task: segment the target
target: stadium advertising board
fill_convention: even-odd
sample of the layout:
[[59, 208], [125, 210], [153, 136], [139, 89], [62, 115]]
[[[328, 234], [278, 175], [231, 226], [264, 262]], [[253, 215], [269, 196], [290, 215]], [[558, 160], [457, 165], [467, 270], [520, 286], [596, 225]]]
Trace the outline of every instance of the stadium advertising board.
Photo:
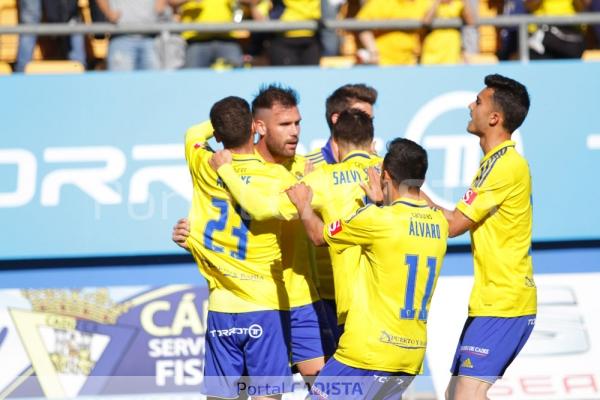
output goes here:
[[[594, 116], [600, 103], [600, 82], [595, 64], [557, 62], [468, 67], [396, 68], [357, 68], [345, 70], [326, 70], [315, 68], [275, 68], [224, 72], [192, 71], [145, 73], [92, 73], [76, 76], [13, 76], [0, 78], [0, 89], [5, 100], [0, 110], [3, 137], [0, 146], [0, 216], [6, 233], [0, 243], [0, 259], [162, 254], [180, 251], [169, 241], [171, 227], [178, 218], [187, 214], [192, 191], [183, 154], [183, 135], [187, 127], [207, 118], [210, 105], [226, 95], [238, 95], [250, 100], [262, 83], [280, 82], [298, 89], [301, 99], [302, 127], [300, 153], [321, 146], [329, 135], [324, 117], [324, 100], [335, 88], [347, 83], [368, 83], [380, 92], [374, 114], [379, 153], [383, 153], [386, 140], [403, 135], [419, 142], [430, 152], [430, 166], [426, 188], [434, 199], [450, 207], [466, 192], [481, 157], [478, 141], [464, 130], [469, 119], [467, 106], [483, 86], [484, 75], [497, 72], [517, 79], [527, 84], [533, 100], [528, 119], [515, 135], [517, 147], [530, 162], [533, 179], [534, 216], [534, 241], [600, 239], [600, 208], [588, 207], [584, 216], [573, 213], [572, 204], [596, 204], [600, 199], [600, 185], [594, 185], [600, 158], [600, 123]], [[450, 243], [469, 243], [466, 234]]]
[[[201, 389], [205, 334], [233, 334], [246, 327], [233, 327], [226, 332], [206, 331], [207, 287], [201, 285], [125, 286], [89, 287], [72, 290], [50, 288], [0, 289], [0, 361], [0, 398], [73, 398], [79, 396], [130, 394], [198, 393]], [[600, 307], [595, 296], [600, 273], [541, 274], [536, 277], [539, 293], [539, 310], [533, 334], [520, 355], [509, 368], [504, 378], [496, 383], [489, 394], [495, 400], [597, 399], [600, 394], [600, 368], [597, 361], [600, 356], [598, 341], [600, 337]], [[449, 367], [465, 316], [472, 276], [441, 276], [432, 303], [428, 324], [427, 375], [418, 378], [411, 386], [410, 393], [420, 398], [444, 398], [443, 393], [449, 377]], [[303, 399], [306, 394], [305, 386], [299, 379], [286, 388], [295, 392], [285, 396], [286, 400]], [[486, 354], [485, 349], [473, 349], [473, 364]], [[262, 330], [256, 327], [247, 327], [260, 336]]]

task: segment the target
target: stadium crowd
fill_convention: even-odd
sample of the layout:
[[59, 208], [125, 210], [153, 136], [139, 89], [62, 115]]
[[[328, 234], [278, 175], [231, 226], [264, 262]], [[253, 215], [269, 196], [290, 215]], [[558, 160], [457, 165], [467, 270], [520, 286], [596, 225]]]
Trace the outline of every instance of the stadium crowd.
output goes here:
[[[472, 26], [479, 16], [530, 14], [542, 16], [566, 16], [585, 11], [600, 11], [600, 0], [310, 0], [34, 0], [3, 0], [2, 9], [18, 8], [18, 21], [23, 24], [54, 23], [83, 23], [106, 22], [117, 24], [148, 24], [164, 22], [199, 23], [231, 23], [246, 20], [309, 21], [338, 18], [354, 18], [358, 20], [402, 19], [419, 21], [422, 28], [411, 30], [376, 30], [353, 33], [321, 27], [318, 31], [295, 30], [278, 33], [252, 33], [245, 31], [233, 31], [219, 34], [187, 31], [182, 34], [121, 34], [89, 36], [77, 34], [40, 40], [41, 58], [74, 60], [87, 69], [122, 70], [260, 66], [319, 65], [323, 59], [342, 64], [410, 65], [419, 64], [452, 64], [477, 61], [479, 54], [487, 54], [500, 60], [513, 59], [517, 53], [517, 28], [500, 28], [492, 31]], [[532, 58], [580, 58], [585, 49], [598, 47], [600, 27], [543, 25], [530, 27], [529, 49]], [[16, 58], [7, 60], [17, 72], [22, 72], [34, 57], [37, 35], [24, 34], [19, 37]], [[431, 29], [433, 19], [460, 18], [464, 24], [463, 29], [443, 28]], [[108, 43], [104, 50], [99, 43]]]

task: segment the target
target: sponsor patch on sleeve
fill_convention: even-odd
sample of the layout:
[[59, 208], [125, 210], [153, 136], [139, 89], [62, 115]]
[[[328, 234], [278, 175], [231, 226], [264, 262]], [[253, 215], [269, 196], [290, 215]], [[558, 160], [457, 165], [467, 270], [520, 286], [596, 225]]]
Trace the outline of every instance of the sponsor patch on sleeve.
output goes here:
[[477, 194], [473, 189], [469, 188], [463, 197], [463, 202], [467, 204], [467, 205], [471, 205], [475, 199], [477, 195]]
[[328, 232], [330, 236], [333, 236], [342, 231], [342, 227], [341, 222], [342, 221], [338, 220], [337, 221], [330, 223], [328, 227]]

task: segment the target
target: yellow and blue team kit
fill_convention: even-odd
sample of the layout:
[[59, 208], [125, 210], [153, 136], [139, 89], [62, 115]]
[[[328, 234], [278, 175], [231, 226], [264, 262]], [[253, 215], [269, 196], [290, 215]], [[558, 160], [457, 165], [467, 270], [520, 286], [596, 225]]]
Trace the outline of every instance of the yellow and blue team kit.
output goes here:
[[[205, 123], [188, 130], [185, 143], [185, 153], [193, 183], [192, 205], [189, 216], [191, 230], [187, 243], [209, 286], [209, 306], [205, 350], [204, 378], [200, 392], [208, 396], [227, 398], [237, 397], [239, 389], [237, 385], [243, 375], [252, 376], [255, 383], [263, 389], [258, 395], [272, 395], [274, 388], [291, 384], [291, 370], [289, 362], [289, 354], [291, 327], [288, 296], [283, 278], [280, 248], [278, 238], [281, 232], [281, 222], [276, 220], [256, 222], [251, 223], [238, 205], [232, 202], [222, 181], [208, 164], [212, 153], [204, 148], [206, 141], [212, 134], [212, 127]], [[269, 179], [270, 170], [260, 167], [265, 163], [255, 154], [233, 154], [236, 171], [245, 179]], [[280, 377], [278, 383], [266, 378], [261, 384], [260, 377]]]
[[532, 212], [532, 198], [531, 179], [527, 161], [515, 150], [515, 141], [505, 141], [487, 153], [482, 160], [477, 174], [462, 200], [458, 202], [457, 208], [476, 224], [470, 231], [474, 263], [474, 284], [469, 303], [469, 316], [464, 326], [451, 369], [452, 374], [471, 376], [492, 383], [500, 377], [526, 343], [534, 327], [537, 308], [537, 291], [533, 277], [533, 268], [531, 254]]
[[[301, 181], [311, 187], [313, 191], [313, 198], [311, 206], [320, 213], [325, 222], [330, 221], [347, 216], [367, 203], [367, 199], [359, 184], [368, 181], [367, 171], [369, 167], [378, 167], [381, 162], [380, 158], [363, 151], [352, 151], [340, 163], [324, 165], [305, 176]], [[292, 220], [297, 217], [297, 211], [295, 207], [289, 200], [286, 194], [271, 185], [263, 187], [257, 184], [244, 185], [234, 170], [232, 166], [224, 166], [219, 169], [218, 173], [227, 184], [234, 197], [239, 200], [245, 209], [261, 209], [261, 214], [258, 218], [281, 218], [287, 220]], [[334, 291], [337, 308], [337, 324], [343, 324], [353, 296], [352, 292], [362, 260], [359, 246], [340, 254], [330, 252], [330, 260], [334, 276], [335, 287]]]
[[338, 361], [351, 367], [369, 370], [418, 374], [421, 370], [427, 343], [426, 323], [429, 307], [446, 250], [448, 231], [448, 224], [441, 211], [429, 207], [425, 201], [402, 198], [385, 207], [369, 206], [359, 209], [354, 216], [333, 222], [325, 226], [324, 237], [333, 251], [341, 253], [354, 246], [359, 245], [365, 257], [363, 273], [357, 283], [352, 304], [346, 320], [345, 329], [334, 357]]

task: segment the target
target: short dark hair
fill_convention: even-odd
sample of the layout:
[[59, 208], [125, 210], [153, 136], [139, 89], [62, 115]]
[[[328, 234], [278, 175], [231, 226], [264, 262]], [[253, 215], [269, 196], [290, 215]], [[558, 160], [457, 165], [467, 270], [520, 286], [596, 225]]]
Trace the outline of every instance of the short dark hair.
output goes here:
[[497, 105], [504, 116], [504, 120], [503, 127], [511, 134], [522, 124], [526, 117], [530, 106], [530, 99], [526, 87], [522, 84], [512, 79], [496, 74], [485, 76], [484, 82], [486, 86], [494, 90], [492, 98], [495, 104]]
[[355, 109], [346, 109], [340, 113], [336, 123], [333, 127], [332, 135], [335, 140], [339, 142], [351, 144], [359, 146], [362, 145], [368, 145], [373, 141], [374, 135], [374, 131], [372, 119], [368, 114], [361, 110]]
[[280, 84], [272, 84], [260, 87], [259, 92], [252, 101], [252, 113], [255, 115], [258, 109], [271, 109], [276, 103], [286, 108], [296, 107], [299, 102], [299, 98], [297, 92], [293, 89], [289, 87], [286, 87]]
[[332, 115], [336, 113], [340, 113], [344, 110], [350, 108], [351, 103], [358, 101], [365, 102], [371, 105], [375, 105], [378, 94], [375, 88], [362, 84], [347, 84], [335, 90], [326, 100], [326, 120], [331, 132], [333, 128], [333, 124], [331, 120]]
[[402, 138], [397, 138], [388, 143], [387, 148], [388, 151], [384, 158], [383, 164], [383, 168], [389, 174], [396, 185], [404, 184], [410, 187], [421, 187], [424, 181], [428, 166], [428, 159], [426, 150], [418, 144], [408, 139]]
[[248, 142], [252, 133], [252, 116], [248, 102], [240, 97], [230, 96], [222, 99], [217, 102], [211, 107], [210, 114], [210, 120], [215, 133], [215, 138], [222, 142], [225, 149], [238, 147]]

